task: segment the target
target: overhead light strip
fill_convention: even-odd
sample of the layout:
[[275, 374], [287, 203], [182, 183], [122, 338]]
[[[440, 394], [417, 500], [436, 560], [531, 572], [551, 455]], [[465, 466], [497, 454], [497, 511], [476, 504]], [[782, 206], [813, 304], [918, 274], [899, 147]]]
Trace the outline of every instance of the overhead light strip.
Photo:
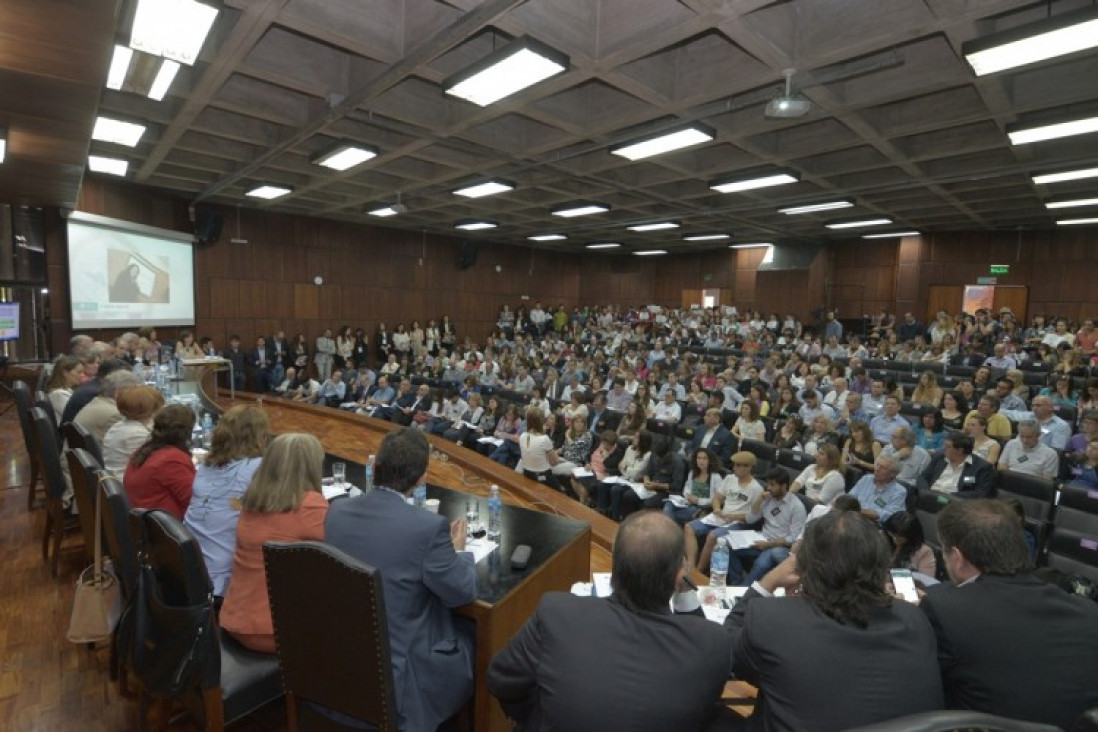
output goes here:
[[107, 88], [114, 90], [120, 90], [124, 83], [134, 52], [131, 48], [120, 44], [116, 44], [114, 50], [106, 84]]
[[1083, 134], [1098, 132], [1098, 116], [1037, 125], [1025, 125], [1017, 123], [1008, 125], [1006, 130], [1012, 144], [1017, 145], [1027, 144]]
[[319, 154], [312, 159], [311, 163], [338, 171], [345, 171], [376, 157], [378, 153], [376, 148], [348, 141], [343, 141]]
[[685, 241], [695, 242], [716, 241], [726, 240], [731, 238], [731, 234], [721, 233], [699, 233], [697, 234], [693, 234], [685, 235], [681, 238]]
[[540, 235], [532, 235], [527, 237], [528, 240], [541, 242], [567, 240], [567, 236], [563, 234], [544, 234]]
[[216, 18], [219, 10], [194, 0], [139, 0], [133, 23], [130, 45], [133, 49], [175, 61], [189, 66], [194, 64]]
[[96, 140], [117, 144], [132, 148], [138, 144], [146, 129], [145, 125], [104, 117], [98, 117], [94, 126], [92, 136]]
[[1055, 200], [1046, 202], [1046, 208], [1051, 209], [1056, 209], [1089, 206], [1098, 206], [1098, 197], [1091, 197], [1089, 198]]
[[1041, 185], [1093, 178], [1098, 177], [1098, 168], [1089, 168], [1087, 169], [1080, 169], [1035, 175], [1032, 178], [1034, 184]]
[[396, 215], [399, 213], [392, 205], [387, 205], [368, 211], [368, 214], [377, 217], [388, 217]]
[[893, 222], [890, 218], [882, 217], [865, 219], [846, 221], [839, 221], [826, 224], [827, 228], [835, 230], [892, 224]]
[[649, 232], [673, 229], [681, 227], [679, 221], [665, 221], [636, 225], [627, 227], [628, 230], [636, 232]]
[[730, 249], [752, 249], [773, 247], [772, 243], [761, 242], [755, 243], [734, 244], [729, 246]]
[[552, 215], [568, 218], [607, 212], [611, 210], [610, 206], [600, 203], [582, 201], [561, 205], [551, 210]]
[[483, 107], [566, 71], [569, 64], [568, 57], [528, 37], [520, 37], [495, 53], [449, 80], [443, 86], [445, 93], [461, 98]]
[[465, 220], [455, 223], [454, 228], [467, 231], [474, 231], [498, 228], [498, 223], [493, 221], [483, 220]]
[[744, 175], [733, 178], [718, 179], [708, 184], [711, 189], [723, 193], [741, 192], [756, 189], [783, 185], [798, 182], [800, 178], [799, 174], [792, 171], [781, 170], [750, 175]]
[[654, 256], [665, 255], [668, 253], [667, 250], [657, 249], [659, 250], [646, 250], [634, 251], [633, 254], [637, 256]]
[[1069, 219], [1058, 220], [1056, 224], [1061, 226], [1078, 225], [1089, 225], [1098, 224], [1098, 217], [1087, 217], [1089, 218]]
[[854, 202], [848, 199], [838, 200], [779, 208], [778, 212], [788, 215], [796, 215], [810, 213], [849, 208], [854, 206]]
[[921, 233], [917, 231], [903, 231], [899, 232], [888, 232], [863, 235], [862, 239], [876, 239], [897, 238], [917, 236], [921, 236]]
[[610, 153], [635, 161], [689, 147], [711, 141], [715, 138], [716, 134], [713, 129], [701, 124], [695, 124], [687, 127], [653, 136], [617, 147], [611, 148]]
[[156, 101], [162, 101], [175, 78], [180, 68], [180, 64], [174, 61], [168, 59], [164, 59], [161, 64], [160, 68], [150, 89], [147, 96]]
[[514, 190], [515, 185], [507, 181], [499, 180], [492, 180], [478, 184], [469, 186], [459, 189], [453, 191], [453, 194], [469, 198], [481, 198], [509, 191]]
[[292, 193], [293, 189], [290, 187], [271, 184], [261, 184], [247, 191], [245, 195], [249, 197], [258, 198], [266, 200], [273, 200]]
[[0, 128], [0, 163], [3, 163], [6, 157], [7, 136], [7, 130], [4, 128]]
[[88, 160], [88, 167], [93, 172], [109, 174], [120, 176], [125, 176], [128, 170], [128, 161], [120, 159], [93, 155], [89, 155]]
[[1098, 47], [1098, 8], [1089, 7], [1079, 11], [1067, 13], [962, 44], [962, 53], [978, 77], [1043, 61]]
[[620, 243], [612, 242], [601, 242], [599, 243], [594, 243], [586, 245], [586, 248], [592, 250], [602, 250], [609, 249], [618, 248], [622, 245]]

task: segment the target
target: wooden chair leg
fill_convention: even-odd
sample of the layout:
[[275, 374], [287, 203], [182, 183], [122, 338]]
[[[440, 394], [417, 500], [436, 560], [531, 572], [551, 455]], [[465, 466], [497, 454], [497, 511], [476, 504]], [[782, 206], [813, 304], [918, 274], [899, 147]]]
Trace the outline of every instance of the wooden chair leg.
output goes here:
[[206, 732], [223, 732], [224, 728], [224, 706], [222, 688], [218, 686], [211, 689], [203, 690], [202, 694], [205, 717], [205, 728]]
[[299, 732], [299, 724], [298, 703], [295, 694], [287, 691], [285, 696], [286, 702], [286, 708], [288, 732]]
[[47, 511], [45, 522], [45, 527], [43, 536], [42, 551], [42, 560], [48, 563], [49, 559], [49, 542], [52, 529], [53, 517], [51, 513]]

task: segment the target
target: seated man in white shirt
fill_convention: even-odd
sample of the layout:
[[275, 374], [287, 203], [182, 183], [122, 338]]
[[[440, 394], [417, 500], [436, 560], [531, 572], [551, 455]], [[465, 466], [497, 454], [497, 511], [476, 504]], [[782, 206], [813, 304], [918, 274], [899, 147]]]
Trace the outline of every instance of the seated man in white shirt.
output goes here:
[[1065, 450], [1072, 433], [1072, 428], [1068, 423], [1054, 413], [1054, 405], [1051, 397], [1046, 395], [1040, 395], [1032, 399], [1032, 412], [1021, 410], [1000, 409], [1000, 413], [1012, 421], [1018, 422], [1030, 420], [1037, 422], [1040, 434], [1039, 442], [1056, 450]]
[[999, 470], [1007, 470], [1034, 475], [1054, 480], [1059, 471], [1059, 457], [1055, 450], [1039, 442], [1040, 428], [1035, 420], [1027, 420], [1019, 423], [1017, 437], [1009, 441], [1003, 449], [998, 464]]
[[528, 394], [532, 392], [536, 384], [534, 379], [530, 376], [526, 366], [519, 366], [517, 374], [513, 381], [511, 386], [512, 390], [520, 394]]
[[888, 444], [883, 448], [881, 455], [891, 457], [899, 468], [899, 473], [895, 479], [906, 486], [915, 486], [919, 478], [931, 462], [931, 456], [926, 450], [916, 444], [916, 437], [910, 427], [899, 427], [893, 430]]
[[681, 419], [681, 407], [675, 399], [674, 391], [668, 390], [664, 395], [663, 399], [656, 406], [654, 414], [654, 419], [667, 423], [678, 423]]

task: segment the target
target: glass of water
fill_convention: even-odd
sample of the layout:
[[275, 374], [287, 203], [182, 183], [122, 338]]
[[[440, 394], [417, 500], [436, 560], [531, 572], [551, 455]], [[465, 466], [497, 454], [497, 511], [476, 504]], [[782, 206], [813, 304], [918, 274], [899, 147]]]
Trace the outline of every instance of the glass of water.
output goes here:
[[479, 530], [480, 521], [479, 514], [479, 501], [473, 497], [466, 500], [466, 509], [467, 533], [470, 537]]
[[344, 484], [346, 473], [346, 463], [342, 462], [334, 462], [332, 466], [333, 478], [336, 485], [341, 486]]

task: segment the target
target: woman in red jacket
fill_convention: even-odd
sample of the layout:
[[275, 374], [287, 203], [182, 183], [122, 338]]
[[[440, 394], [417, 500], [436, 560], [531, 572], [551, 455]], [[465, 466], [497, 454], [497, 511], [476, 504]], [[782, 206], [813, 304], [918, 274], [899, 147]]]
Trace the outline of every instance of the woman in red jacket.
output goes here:
[[155, 414], [151, 436], [133, 455], [125, 470], [124, 487], [134, 508], [163, 509], [182, 521], [191, 499], [193, 482], [196, 470], [189, 451], [189, 444], [196, 418], [190, 408], [180, 404], [170, 404]]

